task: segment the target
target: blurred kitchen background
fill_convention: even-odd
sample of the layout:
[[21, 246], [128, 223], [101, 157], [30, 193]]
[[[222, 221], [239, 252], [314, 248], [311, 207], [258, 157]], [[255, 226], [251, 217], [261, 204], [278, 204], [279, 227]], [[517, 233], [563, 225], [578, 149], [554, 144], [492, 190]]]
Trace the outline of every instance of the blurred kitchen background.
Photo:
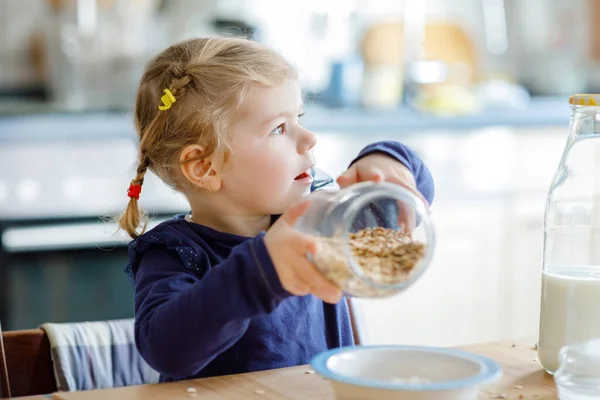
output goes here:
[[[0, 315], [4, 329], [32, 328], [41, 323], [132, 317], [132, 289], [124, 273], [127, 240], [109, 219], [127, 205], [126, 190], [135, 168], [136, 140], [131, 114], [137, 81], [149, 57], [172, 42], [196, 35], [243, 34], [278, 49], [298, 67], [309, 102], [303, 123], [318, 134], [317, 158], [320, 168], [336, 177], [361, 148], [369, 142], [386, 139], [401, 140], [419, 152], [436, 178], [437, 192], [433, 213], [438, 235], [434, 264], [412, 289], [392, 299], [357, 302], [367, 342], [448, 345], [521, 338], [536, 341], [539, 309], [543, 216], [546, 193], [568, 133], [569, 94], [600, 91], [600, 0], [23, 0], [1, 0], [0, 7]], [[182, 198], [151, 175], [146, 181], [141, 202], [159, 221], [188, 208]]]

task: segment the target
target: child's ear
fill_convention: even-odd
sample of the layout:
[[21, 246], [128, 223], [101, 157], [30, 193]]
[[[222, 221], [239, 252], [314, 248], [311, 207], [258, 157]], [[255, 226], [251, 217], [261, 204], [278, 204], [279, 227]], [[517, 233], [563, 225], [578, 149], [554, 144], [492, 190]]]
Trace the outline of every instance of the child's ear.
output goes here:
[[211, 192], [216, 192], [221, 188], [222, 182], [221, 174], [218, 172], [212, 156], [205, 156], [205, 151], [203, 147], [199, 145], [189, 145], [183, 149], [180, 155], [180, 166], [182, 174], [193, 187], [205, 190]]

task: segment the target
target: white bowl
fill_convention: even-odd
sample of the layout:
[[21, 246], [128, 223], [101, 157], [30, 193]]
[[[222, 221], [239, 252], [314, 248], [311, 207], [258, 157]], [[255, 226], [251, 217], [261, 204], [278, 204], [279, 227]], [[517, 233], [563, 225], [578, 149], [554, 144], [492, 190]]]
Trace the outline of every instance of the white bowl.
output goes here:
[[314, 357], [311, 363], [313, 369], [322, 376], [330, 380], [335, 394], [338, 400], [461, 400], [476, 400], [481, 386], [496, 380], [502, 376], [502, 368], [495, 362], [485, 357], [454, 349], [405, 346], [357, 346], [335, 349], [321, 353]]

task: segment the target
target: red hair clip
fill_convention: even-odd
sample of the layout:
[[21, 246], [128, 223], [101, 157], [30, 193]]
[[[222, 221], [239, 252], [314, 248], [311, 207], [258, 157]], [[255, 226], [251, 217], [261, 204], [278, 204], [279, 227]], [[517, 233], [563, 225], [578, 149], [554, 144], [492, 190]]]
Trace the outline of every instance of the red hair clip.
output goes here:
[[138, 201], [141, 192], [142, 186], [141, 184], [137, 184], [132, 181], [127, 191], [127, 193], [128, 197], [137, 199]]

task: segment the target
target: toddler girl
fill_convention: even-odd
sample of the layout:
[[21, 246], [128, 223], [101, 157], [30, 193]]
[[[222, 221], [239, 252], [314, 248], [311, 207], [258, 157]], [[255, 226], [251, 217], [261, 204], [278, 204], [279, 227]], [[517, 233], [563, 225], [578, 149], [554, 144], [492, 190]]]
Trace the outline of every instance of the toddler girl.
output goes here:
[[[189, 40], [169, 47], [150, 62], [141, 80], [134, 115], [136, 127], [140, 139], [137, 171], [128, 191], [130, 200], [119, 224], [134, 239], [130, 244], [127, 270], [135, 286], [135, 331], [137, 347], [146, 361], [161, 374], [161, 381], [239, 373], [304, 364], [320, 351], [354, 344], [347, 303], [341, 300], [341, 292], [306, 259], [306, 254], [317, 250], [313, 239], [294, 230], [294, 223], [308, 207], [303, 197], [312, 190], [328, 183], [314, 178], [315, 161], [312, 152], [316, 142], [315, 135], [299, 123], [304, 108], [296, 70], [280, 55], [257, 43], [245, 39], [216, 37]], [[431, 202], [433, 195], [433, 181], [427, 168], [411, 149], [396, 142], [379, 142], [363, 149], [346, 172], [336, 180], [341, 187], [365, 180], [390, 181], [405, 186]], [[177, 216], [147, 232], [142, 232], [145, 217], [138, 204], [145, 173], [149, 169], [188, 199], [192, 213]]]

